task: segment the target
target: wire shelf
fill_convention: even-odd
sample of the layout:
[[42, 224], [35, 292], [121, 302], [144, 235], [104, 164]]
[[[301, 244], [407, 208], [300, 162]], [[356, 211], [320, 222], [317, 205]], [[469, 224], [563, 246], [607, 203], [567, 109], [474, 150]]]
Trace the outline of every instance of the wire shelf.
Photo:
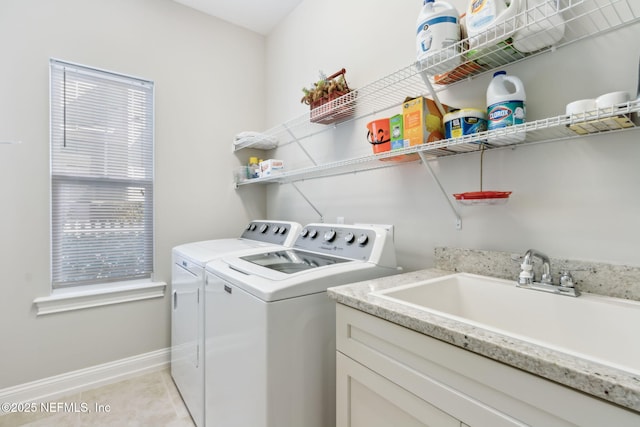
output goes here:
[[[524, 60], [586, 38], [605, 33], [640, 21], [640, 3], [633, 0], [557, 0], [558, 9], [551, 9], [549, 5], [557, 2], [543, 2], [543, 6], [535, 5], [521, 12], [502, 25], [472, 38], [465, 38], [452, 47], [435, 52], [422, 64], [415, 63], [404, 67], [384, 77], [313, 110], [314, 115], [326, 113], [334, 109], [351, 109], [352, 114], [342, 122], [330, 126], [310, 122], [311, 113], [306, 113], [268, 130], [264, 133], [279, 140], [278, 146], [300, 141], [332, 129], [341, 124], [402, 105], [406, 96], [417, 96], [430, 93], [431, 88], [437, 93], [452, 85], [478, 75], [490, 72], [504, 65]], [[563, 28], [562, 38], [557, 41], [549, 39], [549, 45], [533, 52], [525, 53], [515, 51], [505, 38], [509, 33], [530, 28], [549, 28], [558, 25], [557, 16], [562, 16]], [[524, 37], [521, 42], [540, 42], [541, 32]], [[471, 58], [469, 48], [473, 42], [475, 49]]]
[[253, 184], [287, 183], [341, 175], [396, 166], [409, 162], [418, 161], [421, 153], [427, 160], [464, 153], [479, 151], [482, 143], [488, 149], [562, 140], [593, 135], [600, 135], [625, 130], [639, 130], [638, 123], [630, 119], [640, 113], [640, 100], [634, 100], [623, 104], [572, 115], [562, 115], [496, 130], [482, 132], [457, 138], [452, 138], [406, 148], [337, 161], [298, 169], [273, 176], [237, 182], [237, 186]]

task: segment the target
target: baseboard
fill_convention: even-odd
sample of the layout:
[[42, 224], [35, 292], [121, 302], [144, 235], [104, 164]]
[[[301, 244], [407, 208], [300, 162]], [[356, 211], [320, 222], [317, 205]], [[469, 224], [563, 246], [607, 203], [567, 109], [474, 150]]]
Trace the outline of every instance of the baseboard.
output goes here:
[[27, 402], [45, 402], [105, 385], [117, 382], [140, 375], [168, 368], [170, 364], [170, 348], [159, 350], [111, 362], [50, 377], [0, 390], [0, 402], [16, 403]]

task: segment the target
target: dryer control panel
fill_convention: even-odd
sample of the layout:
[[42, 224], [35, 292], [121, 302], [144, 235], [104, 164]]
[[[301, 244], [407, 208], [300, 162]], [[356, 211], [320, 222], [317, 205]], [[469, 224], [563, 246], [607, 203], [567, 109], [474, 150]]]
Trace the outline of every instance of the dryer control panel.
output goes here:
[[287, 246], [291, 246], [296, 239], [302, 229], [301, 225], [295, 222], [283, 221], [253, 220], [246, 228], [242, 234], [241, 238], [279, 245]]
[[372, 227], [349, 226], [342, 224], [309, 224], [303, 228], [295, 242], [293, 247], [297, 249], [343, 257], [355, 260], [371, 261], [376, 262], [372, 257], [376, 248], [383, 244], [387, 236], [386, 230]]

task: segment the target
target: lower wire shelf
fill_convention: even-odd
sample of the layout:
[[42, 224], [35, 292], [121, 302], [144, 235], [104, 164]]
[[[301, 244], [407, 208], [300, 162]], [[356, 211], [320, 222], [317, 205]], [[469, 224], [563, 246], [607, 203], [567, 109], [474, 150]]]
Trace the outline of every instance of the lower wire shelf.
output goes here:
[[639, 129], [638, 120], [633, 121], [632, 117], [640, 112], [640, 99], [611, 107], [590, 111], [575, 115], [565, 115], [529, 122], [516, 126], [433, 142], [401, 149], [336, 161], [302, 168], [267, 177], [251, 179], [236, 182], [236, 187], [257, 184], [288, 183], [348, 174], [398, 166], [406, 163], [443, 157], [479, 151], [481, 143], [485, 143], [485, 149], [491, 149], [578, 138], [594, 135], [608, 134]]

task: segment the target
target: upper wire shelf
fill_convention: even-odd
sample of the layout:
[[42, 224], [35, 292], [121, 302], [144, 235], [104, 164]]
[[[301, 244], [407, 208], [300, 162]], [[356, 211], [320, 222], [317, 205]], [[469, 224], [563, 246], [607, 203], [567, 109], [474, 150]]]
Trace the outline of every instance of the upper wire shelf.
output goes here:
[[[344, 123], [374, 114], [401, 105], [407, 96], [417, 96], [428, 93], [431, 86], [436, 93], [451, 85], [494, 70], [498, 67], [521, 61], [589, 37], [605, 33], [640, 21], [640, 2], [632, 0], [558, 0], [543, 2], [545, 10], [535, 5], [519, 13], [502, 25], [473, 38], [482, 40], [481, 45], [476, 47], [474, 56], [470, 59], [468, 47], [471, 38], [465, 38], [452, 47], [435, 52], [428, 58], [427, 63], [409, 65], [324, 105], [314, 110], [315, 115], [328, 112], [338, 107], [352, 110], [352, 116], [340, 123]], [[559, 41], [536, 51], [524, 54], [504, 45], [505, 32], [528, 28], [546, 28], [556, 16], [561, 16], [564, 23], [564, 33]], [[309, 112], [267, 130], [264, 134], [278, 141], [278, 146], [301, 140], [333, 129], [336, 125], [324, 125], [310, 122]], [[548, 7], [549, 3], [558, 5], [552, 9]], [[243, 145], [235, 149], [245, 148], [252, 145]], [[539, 37], [539, 33], [528, 37]], [[536, 4], [541, 2], [528, 2]]]
[[623, 130], [640, 129], [637, 119], [635, 124], [630, 118], [640, 113], [640, 100], [634, 100], [626, 103], [573, 115], [562, 115], [495, 130], [478, 133], [457, 138], [451, 138], [406, 148], [358, 157], [302, 168], [263, 178], [259, 178], [236, 182], [237, 186], [253, 184], [287, 183], [347, 174], [396, 166], [408, 162], [420, 160], [419, 153], [423, 153], [427, 159], [432, 159], [459, 154], [479, 151], [482, 143], [488, 149], [576, 138], [580, 136], [599, 135]]

